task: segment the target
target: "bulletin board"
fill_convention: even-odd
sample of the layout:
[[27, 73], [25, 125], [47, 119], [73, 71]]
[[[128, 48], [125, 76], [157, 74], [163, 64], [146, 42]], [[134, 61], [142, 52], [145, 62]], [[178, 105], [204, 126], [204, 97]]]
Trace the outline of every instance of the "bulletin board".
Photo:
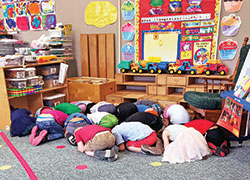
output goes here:
[[217, 42], [219, 29], [219, 25], [221, 2], [220, 0], [136, 0], [135, 43], [135, 61], [138, 61], [142, 59], [146, 60], [150, 57], [160, 57], [162, 61], [175, 61], [180, 60], [177, 62], [189, 61], [195, 65], [204, 65], [210, 59], [215, 59], [216, 57]]

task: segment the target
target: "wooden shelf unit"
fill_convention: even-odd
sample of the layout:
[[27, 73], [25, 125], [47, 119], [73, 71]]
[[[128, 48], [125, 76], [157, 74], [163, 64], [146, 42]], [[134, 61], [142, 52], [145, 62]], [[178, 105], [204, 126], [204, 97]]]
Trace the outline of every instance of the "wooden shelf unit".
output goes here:
[[[110, 94], [106, 96], [106, 101], [113, 103], [132, 102], [144, 99], [155, 101], [159, 103], [163, 108], [171, 104], [184, 104], [183, 96], [186, 91], [195, 91], [204, 92], [205, 86], [205, 81], [216, 80], [220, 83], [222, 81], [230, 81], [231, 75], [222, 76], [218, 75], [213, 75], [209, 76], [203, 75], [188, 75], [166, 74], [132, 73], [119, 73], [115, 75], [116, 81], [116, 93]], [[209, 84], [207, 85], [209, 92], [212, 88], [215, 90], [221, 88], [220, 85], [213, 82], [213, 84]]]
[[[12, 66], [0, 67], [0, 102], [1, 100], [0, 109], [1, 116], [0, 119], [0, 129], [7, 130], [9, 130], [11, 122], [11, 118], [10, 115], [11, 113], [10, 106], [12, 106], [15, 108], [24, 108], [29, 110], [34, 114], [38, 108], [42, 107], [43, 105], [43, 97], [45, 96], [52, 95], [58, 93], [62, 93], [66, 94], [66, 101], [68, 101], [68, 90], [67, 83], [66, 83], [61, 86], [51, 88], [47, 89], [44, 89], [40, 92], [33, 94], [25, 96], [15, 97], [9, 97], [8, 95], [5, 77], [5, 70], [10, 68], [31, 67], [44, 66], [53, 64], [64, 63], [64, 61], [50, 61], [52, 62], [40, 63], [35, 63], [22, 66]], [[65, 82], [67, 82], [66, 79]]]

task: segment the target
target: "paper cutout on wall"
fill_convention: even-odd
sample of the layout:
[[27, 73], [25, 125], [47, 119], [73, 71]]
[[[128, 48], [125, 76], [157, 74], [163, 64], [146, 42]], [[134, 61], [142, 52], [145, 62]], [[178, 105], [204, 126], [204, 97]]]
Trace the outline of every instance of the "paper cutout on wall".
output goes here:
[[151, 7], [152, 7], [149, 11], [149, 15], [162, 15], [163, 13], [162, 7], [161, 7], [164, 3], [164, 1], [162, 0], [151, 0], [150, 3]]
[[107, 25], [115, 23], [117, 19], [117, 8], [107, 1], [93, 1], [95, 2], [90, 2], [87, 6], [85, 10], [85, 22], [89, 25], [93, 25], [99, 28], [101, 28]]
[[211, 42], [195, 42], [194, 45], [194, 60], [193, 64], [196, 65], [205, 65], [210, 58], [211, 48]]
[[40, 3], [41, 9], [41, 13], [44, 14], [51, 14], [55, 13], [55, 4], [54, 0], [45, 0], [41, 1], [41, 5]]
[[27, 14], [27, 6], [26, 2], [19, 2], [15, 4], [16, 8], [15, 10], [16, 14], [16, 16], [26, 16]]
[[192, 58], [193, 44], [192, 42], [182, 42], [181, 45], [181, 59], [184, 60], [191, 60]]
[[238, 32], [241, 24], [241, 20], [240, 17], [235, 15], [236, 14], [231, 14], [228, 16], [223, 17], [222, 21], [221, 19], [222, 32], [224, 36], [235, 36]]
[[7, 31], [16, 31], [17, 30], [16, 19], [14, 18], [10, 18], [12, 19], [5, 19], [5, 27]]
[[5, 19], [0, 19], [0, 32], [5, 31], [4, 20]]
[[32, 30], [38, 30], [42, 29], [42, 17], [40, 16], [31, 16], [30, 19], [30, 26]]
[[182, 0], [170, 0], [168, 11], [168, 13], [172, 14], [175, 13], [182, 13]]
[[56, 16], [53, 14], [49, 15], [43, 15], [42, 18], [42, 23], [43, 29], [48, 29], [55, 28], [56, 26]]
[[240, 9], [242, 5], [243, 1], [244, 0], [224, 0], [224, 5], [226, 13], [227, 12], [238, 12]]
[[198, 13], [202, 12], [202, 9], [200, 4], [201, 4], [203, 0], [188, 0], [189, 6], [186, 10], [188, 13]]
[[2, 6], [3, 10], [3, 14], [5, 18], [12, 18], [16, 16], [15, 11], [15, 4], [14, 3], [12, 4], [5, 4]]
[[40, 2], [38, 1], [30, 1], [27, 6], [27, 10], [29, 15], [40, 15]]
[[121, 8], [122, 14], [123, 19], [126, 20], [133, 20], [135, 15], [135, 6], [133, 2], [129, 1], [125, 2], [124, 2]]
[[123, 40], [128, 41], [132, 41], [134, 38], [135, 32], [135, 28], [133, 24], [132, 26], [132, 24], [128, 22], [129, 23], [127, 23], [123, 25], [121, 30], [122, 32], [122, 34]]
[[238, 45], [238, 43], [237, 42], [232, 40], [233, 39], [228, 39], [225, 41], [220, 42], [219, 47], [219, 53], [222, 60], [230, 60], [234, 58], [237, 51]]
[[23, 31], [28, 31], [30, 29], [29, 22], [29, 17], [25, 16], [21, 16], [23, 17], [16, 17], [16, 22], [18, 30]]
[[123, 59], [126, 60], [134, 60], [135, 54], [135, 50], [134, 46], [133, 46], [129, 43], [125, 45], [124, 45], [121, 50], [122, 51]]

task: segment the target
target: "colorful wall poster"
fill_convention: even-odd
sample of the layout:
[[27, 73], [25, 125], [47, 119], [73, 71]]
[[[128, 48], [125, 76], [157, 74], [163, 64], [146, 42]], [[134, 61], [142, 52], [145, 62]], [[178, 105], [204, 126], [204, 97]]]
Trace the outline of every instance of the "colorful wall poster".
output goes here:
[[239, 16], [236, 16], [235, 14], [231, 14], [228, 16], [226, 16], [222, 18], [221, 22], [222, 32], [224, 36], [236, 36], [236, 35], [238, 32], [241, 24], [241, 20]]
[[40, 1], [30, 1], [29, 3], [28, 1], [27, 7], [27, 11], [29, 15], [40, 15], [41, 11], [40, 10]]
[[91, 1], [87, 6], [85, 10], [85, 20], [86, 24], [91, 25], [93, 25], [99, 28], [101, 28], [107, 25], [115, 23], [117, 19], [117, 8], [108, 1]]
[[16, 16], [26, 16], [27, 14], [27, 3], [25, 2], [19, 2], [15, 4], [15, 8]]
[[219, 46], [218, 50], [219, 48], [219, 53], [222, 60], [230, 60], [234, 58], [238, 48], [238, 44], [237, 42], [232, 40], [233, 39], [228, 39], [224, 41], [221, 41], [219, 45]]
[[[188, 61], [193, 64], [202, 64], [206, 63], [208, 59], [216, 59], [217, 46], [219, 19], [221, 0], [211, 0], [207, 1], [203, 0], [172, 0], [168, 1], [162, 0], [136, 0], [136, 35], [135, 33], [136, 62], [142, 59], [147, 60], [148, 57], [157, 57], [161, 56], [161, 61], [177, 61], [181, 63], [184, 61]], [[171, 39], [166, 36], [173, 37], [171, 46], [167, 43], [166, 39]], [[164, 47], [164, 51], [159, 54], [159, 48], [161, 48]], [[156, 37], [156, 39], [149, 38], [151, 33], [151, 37]], [[147, 47], [151, 43], [151, 48]], [[202, 44], [204, 48], [200, 47]]]
[[135, 6], [133, 2], [129, 1], [125, 1], [122, 6], [121, 8], [122, 16], [124, 20], [133, 20], [135, 15]]
[[211, 42], [207, 42], [203, 41], [205, 42], [195, 42], [194, 45], [194, 59], [193, 64], [196, 65], [205, 65], [210, 58]]
[[0, 19], [0, 32], [1, 32], [5, 31], [4, 20], [5, 19]]
[[41, 30], [42, 28], [42, 17], [40, 16], [30, 16], [30, 26], [32, 30]]
[[7, 18], [9, 19], [5, 19], [5, 27], [7, 31], [16, 31], [17, 29], [16, 18]]
[[248, 94], [250, 87], [250, 68], [248, 68], [245, 72], [244, 76], [243, 77], [237, 85], [236, 84], [234, 91], [235, 89], [234, 96], [241, 98], [243, 98]]
[[2, 6], [3, 10], [3, 14], [5, 18], [12, 18], [16, 16], [15, 9], [15, 4], [13, 3], [11, 4], [3, 4]]
[[42, 25], [43, 29], [51, 29], [53, 26], [53, 28], [56, 27], [56, 18], [55, 14], [51, 14], [49, 15], [43, 15], [42, 18]]
[[55, 4], [54, 0], [42, 0], [40, 5], [41, 9], [41, 13], [44, 14], [51, 14], [55, 13]]
[[229, 97], [228, 96], [225, 100], [225, 104], [223, 108], [222, 112], [218, 121], [217, 120], [217, 124], [225, 128], [235, 135], [235, 136], [239, 137], [240, 133], [241, 118], [242, 116], [243, 105], [238, 103], [238, 102]]
[[193, 50], [193, 43], [191, 42], [182, 42], [181, 45], [181, 58], [179, 59], [186, 60], [192, 60], [193, 56], [192, 54]]
[[240, 9], [242, 5], [243, 1], [244, 0], [224, 0], [224, 7], [226, 12], [238, 12]]
[[14, 1], [15, 0], [2, 0], [2, 4], [6, 3], [10, 3]]
[[20, 31], [26, 31], [30, 30], [29, 21], [29, 17], [25, 16], [19, 16], [21, 17], [16, 17], [17, 30], [18, 29]]

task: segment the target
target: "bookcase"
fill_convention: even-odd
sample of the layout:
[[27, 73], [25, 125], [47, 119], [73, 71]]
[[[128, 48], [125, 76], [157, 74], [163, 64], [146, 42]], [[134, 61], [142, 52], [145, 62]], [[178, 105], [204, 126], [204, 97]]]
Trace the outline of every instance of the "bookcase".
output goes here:
[[[53, 95], [57, 93], [62, 93], [66, 95], [66, 101], [68, 101], [68, 90], [67, 83], [65, 83], [59, 86], [46, 89], [42, 89], [42, 91], [34, 94], [24, 96], [16, 97], [10, 97], [9, 98], [6, 84], [5, 73], [6, 70], [12, 68], [32, 67], [45, 66], [56, 64], [65, 63], [64, 61], [60, 60], [56, 61], [54, 61], [43, 63], [38, 63], [30, 64], [23, 66], [10, 66], [0, 67], [0, 115], [1, 113], [0, 120], [0, 129], [7, 130], [9, 130], [11, 122], [11, 118], [10, 115], [11, 113], [10, 106], [12, 106], [15, 108], [24, 108], [29, 110], [34, 114], [38, 108], [42, 107], [43, 105], [43, 97]], [[66, 82], [68, 81], [63, 81]]]

